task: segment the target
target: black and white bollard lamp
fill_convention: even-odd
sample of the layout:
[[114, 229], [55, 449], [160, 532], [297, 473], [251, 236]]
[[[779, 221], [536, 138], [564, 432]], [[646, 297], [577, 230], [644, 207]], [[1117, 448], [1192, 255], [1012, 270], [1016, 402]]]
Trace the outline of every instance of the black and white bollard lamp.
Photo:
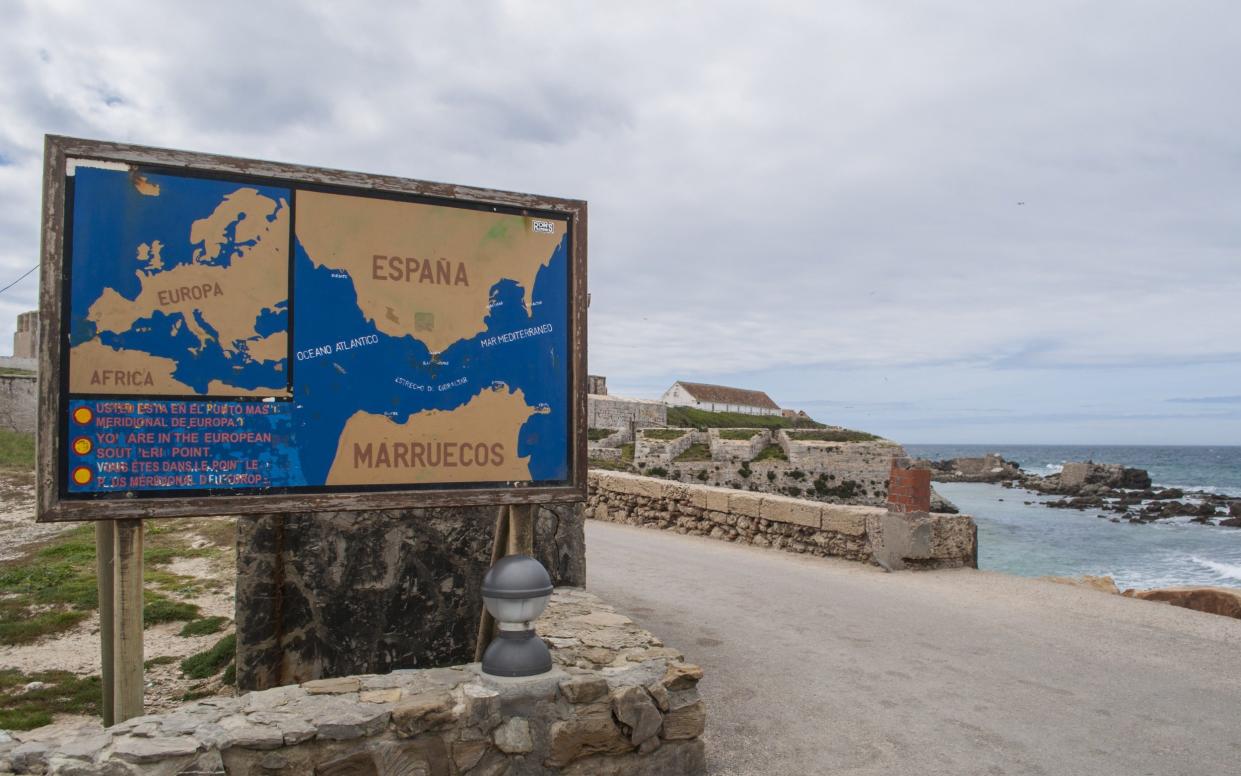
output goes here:
[[523, 677], [541, 674], [550, 671], [552, 664], [550, 651], [534, 631], [533, 624], [547, 606], [553, 588], [549, 574], [539, 561], [527, 555], [511, 555], [499, 559], [487, 573], [483, 582], [484, 604], [497, 623], [497, 636], [486, 649], [482, 661], [482, 673], [503, 677]]

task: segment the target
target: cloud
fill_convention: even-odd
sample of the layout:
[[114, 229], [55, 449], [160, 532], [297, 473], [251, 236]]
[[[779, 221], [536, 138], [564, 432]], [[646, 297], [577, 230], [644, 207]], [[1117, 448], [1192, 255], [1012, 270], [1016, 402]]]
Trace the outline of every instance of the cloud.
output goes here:
[[1206, 404], [1210, 405], [1221, 404], [1241, 404], [1241, 395], [1233, 395], [1229, 396], [1180, 397], [1166, 399], [1167, 402], [1189, 404]]
[[[1241, 201], [1241, 103], [1232, 97], [1241, 54], [1229, 32], [1241, 22], [1241, 6], [1130, 3], [1120, 24], [1111, 7], [1058, 0], [1037, 4], [780, 2], [767, 5], [644, 3], [545, 6], [531, 2], [415, 3], [112, 3], [107, 14], [82, 1], [22, 4], [10, 14], [0, 39], [0, 283], [23, 272], [37, 256], [42, 133], [55, 132], [574, 197], [590, 200], [591, 368], [621, 385], [655, 392], [674, 380], [739, 374], [770, 393], [848, 402], [867, 400], [829, 381], [802, 387], [794, 370], [905, 374], [936, 368], [966, 370], [978, 381], [1008, 386], [987, 400], [1011, 411], [1103, 368], [1130, 373], [1219, 366], [1197, 390], [1229, 392], [1222, 380], [1241, 329], [1241, 227], [1235, 216]], [[36, 303], [33, 279], [0, 298], [0, 343], [6, 340], [16, 313]], [[1022, 387], [994, 377], [1001, 372], [1028, 379]]]

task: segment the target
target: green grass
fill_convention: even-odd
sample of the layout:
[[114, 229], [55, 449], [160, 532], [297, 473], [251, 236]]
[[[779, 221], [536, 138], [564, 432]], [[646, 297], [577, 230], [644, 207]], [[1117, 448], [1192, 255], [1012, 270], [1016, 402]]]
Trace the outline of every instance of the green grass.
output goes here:
[[35, 466], [35, 447], [33, 434], [29, 434], [0, 429], [0, 467], [4, 467], [33, 470]]
[[845, 499], [852, 499], [859, 494], [861, 490], [857, 482], [850, 480], [842, 481], [840, 485], [832, 486], [827, 483], [835, 477], [820, 475], [812, 484], [816, 495], [823, 497], [833, 497]]
[[[11, 669], [0, 669], [0, 730], [28, 730], [51, 723], [55, 714], [97, 715], [102, 694], [99, 676], [79, 677], [66, 671], [49, 671], [27, 674]], [[24, 692], [26, 684], [37, 681], [49, 686]]]
[[702, 443], [694, 443], [673, 460], [676, 462], [695, 462], [708, 461], [712, 460], [710, 447]]
[[759, 431], [752, 429], [724, 429], [719, 432], [720, 439], [739, 441], [747, 441], [753, 438]]
[[621, 446], [621, 458], [622, 462], [631, 463], [634, 459], [634, 451], [635, 447], [634, 443], [628, 443]]
[[158, 666], [171, 664], [177, 662], [177, 658], [173, 656], [160, 656], [144, 661], [144, 668], [149, 669]]
[[206, 635], [217, 633], [224, 629], [230, 620], [226, 617], [218, 616], [212, 616], [189, 621], [178, 634], [183, 637], [190, 637]]
[[[62, 534], [21, 558], [0, 563], [0, 645], [27, 644], [71, 629], [98, 608], [93, 526], [86, 525]], [[157, 528], [153, 523], [148, 533], [152, 537], [144, 552], [144, 624], [197, 619], [200, 611], [194, 605], [175, 600], [164, 593], [187, 594], [202, 589], [203, 583], [190, 577], [173, 574], [159, 567], [178, 557], [196, 557], [220, 552], [216, 547], [197, 549], [176, 545], [185, 538], [170, 530]]]
[[666, 441], [680, 438], [687, 432], [683, 429], [648, 429], [641, 432], [643, 437], [647, 439]]
[[589, 469], [628, 472], [632, 470], [630, 465], [620, 461], [612, 460], [596, 459], [592, 458], [589, 462]]
[[191, 621], [200, 617], [200, 608], [196, 605], [174, 600], [152, 590], [144, 590], [144, 600], [143, 615], [144, 627], [162, 623], [180, 621]]
[[795, 441], [810, 441], [833, 442], [863, 442], [880, 440], [883, 438], [869, 433], [847, 429], [840, 428], [836, 429], [805, 431], [798, 431], [790, 432], [790, 438]]
[[814, 421], [796, 420], [782, 416], [758, 415], [724, 412], [712, 412], [686, 407], [668, 407], [667, 412], [667, 424], [671, 426], [696, 428], [700, 429], [715, 428], [743, 429], [750, 428], [780, 429], [807, 428], [818, 429], [827, 427]]
[[770, 444], [765, 448], [756, 456], [752, 460], [752, 462], [759, 462], [767, 460], [777, 460], [788, 461], [787, 456], [779, 444]]
[[230, 634], [222, 639], [210, 649], [185, 658], [181, 663], [182, 672], [189, 678], [198, 679], [206, 679], [218, 673], [234, 660], [236, 653], [236, 634]]
[[588, 431], [588, 437], [589, 441], [599, 441], [612, 435], [618, 432], [614, 429], [608, 429], [590, 428]]

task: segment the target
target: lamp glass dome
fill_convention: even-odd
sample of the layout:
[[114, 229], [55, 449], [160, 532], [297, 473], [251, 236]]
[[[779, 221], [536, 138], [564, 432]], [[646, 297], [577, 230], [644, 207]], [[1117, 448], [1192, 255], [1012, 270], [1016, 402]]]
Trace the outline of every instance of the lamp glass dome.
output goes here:
[[484, 602], [487, 609], [497, 622], [518, 623], [531, 622], [539, 617], [546, 607], [550, 599], [550, 595], [541, 595], [535, 597], [522, 599], [500, 598], [484, 596]]

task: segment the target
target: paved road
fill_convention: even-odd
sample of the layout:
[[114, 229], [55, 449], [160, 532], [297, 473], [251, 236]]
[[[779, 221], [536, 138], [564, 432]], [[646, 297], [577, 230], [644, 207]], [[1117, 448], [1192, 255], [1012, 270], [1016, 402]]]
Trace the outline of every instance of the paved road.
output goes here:
[[857, 564], [805, 557], [647, 529], [587, 521], [588, 587], [705, 668], [702, 690], [708, 702], [708, 755], [712, 774], [1030, 774], [1100, 776], [1241, 775], [1241, 621], [1045, 582], [971, 570], [889, 574]]

